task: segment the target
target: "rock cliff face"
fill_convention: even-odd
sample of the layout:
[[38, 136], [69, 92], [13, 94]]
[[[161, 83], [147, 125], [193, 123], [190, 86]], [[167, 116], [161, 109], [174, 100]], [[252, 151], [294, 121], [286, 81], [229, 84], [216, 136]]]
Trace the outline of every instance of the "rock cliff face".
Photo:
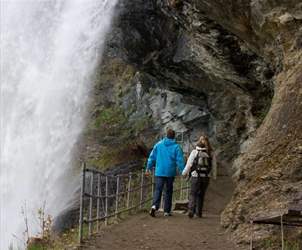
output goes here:
[[[302, 51], [302, 3], [298, 0], [283, 1], [273, 0], [252, 0], [248, 1], [232, 0], [185, 0], [137, 0], [129, 1], [123, 0], [117, 8], [118, 16], [107, 43], [107, 49], [97, 77], [91, 107], [91, 117], [84, 135], [84, 155], [91, 164], [102, 167], [129, 160], [145, 157], [154, 140], [169, 126], [184, 134], [184, 150], [188, 151], [201, 133], [209, 135], [217, 156], [218, 174], [227, 173], [235, 175], [236, 188], [232, 200], [224, 211], [222, 219], [223, 225], [231, 229], [238, 241], [246, 240], [247, 222], [256, 214], [268, 214], [274, 209], [284, 209], [302, 187], [301, 177], [302, 135], [302, 91]], [[266, 233], [262, 233], [263, 237], [268, 237]]]
[[[215, 147], [221, 166], [228, 166], [234, 157], [240, 150], [240, 145], [253, 133], [264, 117], [269, 107], [273, 92], [272, 85], [273, 69], [260, 57], [248, 47], [246, 43], [209, 18], [206, 14], [197, 9], [193, 3], [181, 2], [175, 4], [151, 1], [123, 1], [119, 7], [120, 14], [108, 43], [105, 57], [101, 66], [95, 92], [95, 100], [93, 116], [90, 132], [94, 135], [100, 133], [99, 140], [109, 140], [111, 148], [112, 141], [123, 145], [126, 137], [132, 141], [140, 137], [139, 142], [144, 141], [149, 147], [157, 135], [164, 132], [166, 126], [172, 126], [175, 130], [185, 133], [185, 152], [203, 131], [209, 135]], [[109, 115], [107, 123], [108, 126], [104, 129], [104, 120]], [[107, 127], [112, 134], [113, 141], [107, 131]], [[107, 143], [96, 144], [103, 146]]]

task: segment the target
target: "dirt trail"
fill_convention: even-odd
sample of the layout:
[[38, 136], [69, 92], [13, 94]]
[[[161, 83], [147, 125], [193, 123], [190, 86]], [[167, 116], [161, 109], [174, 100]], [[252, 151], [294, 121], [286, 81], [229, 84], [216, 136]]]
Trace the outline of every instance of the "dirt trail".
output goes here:
[[169, 249], [177, 250], [192, 249], [215, 250], [236, 250], [235, 246], [230, 242], [228, 242], [226, 236], [219, 226], [219, 216], [207, 215], [204, 219], [197, 218], [189, 219], [187, 216], [179, 214], [175, 214], [171, 217], [163, 217], [162, 214], [155, 218], [151, 218], [148, 214], [144, 213], [132, 217], [123, 222], [118, 225], [113, 225], [106, 228], [98, 237], [91, 239], [84, 249], [94, 250], [98, 249], [115, 250], [127, 250], [146, 249], [163, 250]]
[[227, 236], [220, 226], [220, 213], [228, 199], [232, 189], [231, 184], [228, 177], [221, 177], [217, 182], [212, 181], [206, 197], [206, 205], [204, 218], [196, 218], [190, 219], [185, 214], [175, 213], [170, 217], [164, 217], [162, 213], [158, 212], [156, 218], [152, 218], [148, 213], [142, 213], [131, 216], [117, 225], [112, 225], [104, 228], [100, 235], [96, 236], [86, 243], [83, 249], [88, 250], [104, 249], [109, 250], [129, 250], [144, 249], [165, 250], [169, 249], [178, 250], [190, 249], [211, 250], [233, 250], [237, 249], [234, 244], [227, 240]]

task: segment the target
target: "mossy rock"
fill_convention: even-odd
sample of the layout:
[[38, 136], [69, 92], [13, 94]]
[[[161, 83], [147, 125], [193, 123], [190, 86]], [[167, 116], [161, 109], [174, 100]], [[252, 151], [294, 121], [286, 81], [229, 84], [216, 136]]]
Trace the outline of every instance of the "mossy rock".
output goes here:
[[129, 91], [130, 87], [132, 84], [132, 80], [135, 76], [136, 70], [133, 66], [119, 59], [108, 59], [107, 58], [106, 63], [103, 64], [101, 70], [100, 68], [99, 73], [96, 78], [96, 82], [95, 87], [96, 89], [100, 89], [107, 84], [109, 84], [111, 88], [112, 87], [113, 87], [115, 94], [116, 97], [120, 98], [124, 96]]
[[120, 108], [114, 107], [111, 107], [101, 110], [94, 121], [94, 124], [95, 128], [100, 128], [104, 126], [107, 126], [112, 127], [110, 126], [121, 124], [125, 122], [126, 118], [124, 114]]
[[105, 170], [115, 165], [137, 159], [137, 156], [132, 153], [132, 145], [127, 143], [125, 144], [114, 145], [108, 146], [103, 148], [98, 157], [99, 158], [92, 158], [87, 161], [88, 165], [92, 166], [99, 169]]

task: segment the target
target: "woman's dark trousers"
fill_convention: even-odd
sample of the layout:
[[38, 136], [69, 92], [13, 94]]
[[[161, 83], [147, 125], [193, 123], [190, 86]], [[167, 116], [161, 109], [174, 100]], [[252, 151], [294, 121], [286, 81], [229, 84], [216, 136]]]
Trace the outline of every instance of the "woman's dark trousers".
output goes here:
[[193, 215], [195, 214], [200, 217], [202, 217], [202, 213], [204, 201], [205, 194], [209, 184], [209, 177], [191, 177], [191, 188], [189, 200], [189, 213], [190, 211]]
[[165, 186], [164, 205], [164, 212], [167, 213], [171, 213], [172, 203], [173, 187], [174, 177], [166, 177], [156, 176], [155, 179], [155, 189], [153, 199], [153, 205], [155, 205], [157, 211], [159, 209], [161, 200], [162, 192]]

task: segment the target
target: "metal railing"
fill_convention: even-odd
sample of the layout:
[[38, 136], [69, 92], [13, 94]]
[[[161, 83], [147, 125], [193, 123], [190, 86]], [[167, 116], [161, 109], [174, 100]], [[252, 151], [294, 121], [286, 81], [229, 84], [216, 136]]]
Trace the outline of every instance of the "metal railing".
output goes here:
[[[83, 163], [80, 203], [79, 228], [79, 243], [82, 243], [84, 238], [89, 237], [94, 233], [99, 231], [102, 223], [106, 226], [110, 223], [111, 219], [117, 219], [122, 213], [131, 212], [135, 210], [141, 210], [147, 207], [150, 208], [154, 189], [154, 173], [147, 177], [144, 169], [137, 172], [130, 172], [126, 174], [106, 175], [98, 170], [90, 168], [87, 168], [85, 163]], [[187, 200], [189, 193], [189, 186], [187, 181], [182, 177], [178, 176], [175, 180], [174, 185], [174, 190], [173, 201], [178, 200]], [[163, 205], [161, 201], [161, 210]]]

